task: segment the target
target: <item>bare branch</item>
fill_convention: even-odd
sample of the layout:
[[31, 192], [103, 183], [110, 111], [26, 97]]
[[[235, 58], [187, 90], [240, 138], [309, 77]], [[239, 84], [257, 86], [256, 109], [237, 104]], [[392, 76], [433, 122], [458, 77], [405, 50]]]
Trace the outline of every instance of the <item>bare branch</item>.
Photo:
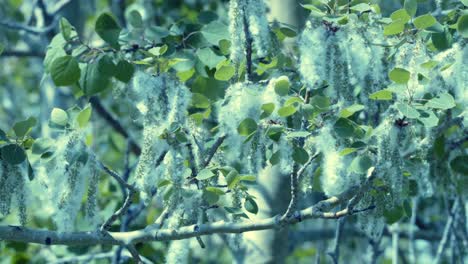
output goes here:
[[0, 21], [0, 27], [4, 27], [8, 29], [9, 30], [21, 30], [31, 34], [35, 34], [39, 35], [40, 34], [45, 34], [49, 32], [54, 29], [56, 25], [57, 19], [54, 19], [51, 24], [43, 28], [41, 28], [33, 27], [14, 22], [10, 21]]
[[0, 58], [5, 57], [3, 58], [10, 57], [31, 57], [44, 58], [46, 54], [40, 51], [30, 51], [24, 50], [26, 51], [18, 50], [8, 50], [1, 53]]
[[204, 162], [203, 163], [203, 167], [207, 167], [211, 161], [213, 157], [217, 151], [218, 149], [224, 141], [226, 137], [224, 134], [223, 136], [219, 137], [213, 145], [211, 149], [206, 153], [206, 158]]
[[448, 240], [451, 232], [451, 229], [452, 223], [454, 219], [454, 214], [458, 208], [459, 204], [459, 200], [457, 199], [454, 203], [452, 207], [450, 216], [449, 217], [445, 226], [442, 238], [440, 241], [437, 252], [436, 256], [433, 261], [434, 264], [436, 264], [440, 263], [443, 254], [447, 245]]
[[120, 217], [127, 212], [132, 202], [133, 197], [135, 193], [135, 189], [133, 188], [131, 189], [130, 189], [128, 194], [121, 208], [120, 208], [110, 217], [104, 222], [100, 228], [101, 233], [102, 232], [107, 231], [111, 226], [113, 222], [114, 222]]
[[342, 218], [338, 219], [335, 232], [335, 242], [332, 251], [327, 254], [332, 258], [334, 264], [338, 264], [339, 262], [339, 248], [341, 237], [342, 231], [344, 224], [344, 219], [346, 218]]

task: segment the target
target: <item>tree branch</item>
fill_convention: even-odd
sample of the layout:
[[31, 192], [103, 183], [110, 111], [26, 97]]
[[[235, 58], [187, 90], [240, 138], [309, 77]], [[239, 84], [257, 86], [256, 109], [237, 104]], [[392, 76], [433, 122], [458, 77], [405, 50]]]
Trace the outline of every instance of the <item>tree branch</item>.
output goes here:
[[11, 50], [7, 50], [0, 54], [0, 58], [3, 57], [31, 57], [44, 58], [46, 54], [40, 51], [33, 51]]
[[107, 111], [101, 103], [98, 97], [91, 97], [89, 100], [92, 106], [101, 117], [105, 119], [108, 124], [120, 134], [130, 141], [129, 142], [132, 151], [136, 156], [140, 155], [141, 151], [141, 149], [136, 142], [132, 140], [129, 134], [120, 123], [117, 119], [113, 117], [111, 113]]
[[21, 30], [31, 34], [37, 34], [35, 35], [45, 34], [49, 32], [54, 29], [56, 25], [57, 19], [54, 19], [49, 25], [43, 28], [41, 28], [33, 27], [14, 22], [10, 21], [0, 21], [0, 27], [4, 27], [8, 29], [9, 30]]

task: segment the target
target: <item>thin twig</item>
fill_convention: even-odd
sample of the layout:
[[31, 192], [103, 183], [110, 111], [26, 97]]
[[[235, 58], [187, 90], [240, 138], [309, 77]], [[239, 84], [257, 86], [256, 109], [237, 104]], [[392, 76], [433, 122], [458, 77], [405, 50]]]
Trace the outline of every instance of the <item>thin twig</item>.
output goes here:
[[224, 134], [223, 136], [219, 137], [208, 152], [206, 154], [206, 158], [203, 163], [203, 167], [207, 167], [211, 161], [213, 157], [217, 151], [218, 149], [224, 141], [226, 137]]
[[91, 97], [89, 100], [93, 108], [100, 116], [106, 120], [109, 125], [117, 131], [115, 132], [117, 132], [130, 141], [131, 148], [133, 153], [137, 156], [141, 154], [141, 149], [135, 141], [131, 138], [129, 134], [120, 123], [116, 118], [114, 118], [110, 112], [106, 110], [100, 101], [98, 97]]
[[51, 31], [55, 28], [57, 20], [58, 19], [54, 19], [54, 21], [49, 25], [45, 27], [41, 28], [33, 27], [25, 25], [10, 21], [0, 21], [0, 27], [4, 27], [8, 29], [9, 30], [21, 30], [31, 34], [37, 34], [35, 35], [45, 34]]
[[133, 197], [135, 193], [135, 189], [130, 189], [128, 194], [121, 208], [120, 208], [115, 212], [101, 225], [100, 230], [102, 232], [109, 230], [109, 229], [113, 223], [114, 222], [120, 217], [127, 212], [132, 202]]
[[451, 228], [454, 217], [454, 213], [455, 213], [459, 205], [459, 201], [457, 200], [456, 200], [453, 205], [451, 211], [451, 213], [449, 217], [445, 226], [442, 238], [440, 241], [436, 255], [434, 259], [433, 264], [437, 264], [440, 263], [443, 254], [447, 245], [448, 240], [451, 232]]
[[339, 247], [341, 239], [342, 230], [344, 225], [344, 222], [345, 218], [341, 218], [337, 220], [337, 223], [335, 233], [335, 241], [334, 246], [331, 252], [328, 252], [328, 255], [331, 257], [334, 264], [338, 264], [339, 262]]
[[5, 57], [31, 57], [44, 58], [46, 54], [40, 51], [31, 51], [13, 50], [7, 50], [0, 54], [0, 58]]

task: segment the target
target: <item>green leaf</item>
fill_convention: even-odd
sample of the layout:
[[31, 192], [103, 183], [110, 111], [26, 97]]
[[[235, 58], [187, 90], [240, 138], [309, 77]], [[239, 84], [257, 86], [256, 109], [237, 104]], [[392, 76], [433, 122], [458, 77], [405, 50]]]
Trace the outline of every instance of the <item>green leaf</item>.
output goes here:
[[453, 40], [452, 37], [452, 36], [448, 30], [446, 30], [441, 33], [432, 33], [431, 39], [434, 46], [437, 50], [441, 51], [449, 49], [452, 45]]
[[240, 123], [237, 129], [238, 133], [243, 136], [248, 136], [257, 130], [257, 124], [254, 120], [250, 118], [246, 118]]
[[267, 104], [263, 104], [261, 108], [263, 111], [260, 117], [260, 119], [263, 119], [271, 115], [273, 112], [275, 108], [275, 104], [273, 103], [265, 103]]
[[350, 166], [350, 171], [358, 174], [362, 174], [367, 173], [368, 169], [373, 165], [373, 162], [371, 158], [367, 155], [361, 155], [354, 158]]
[[220, 40], [218, 45], [220, 50], [223, 55], [227, 55], [231, 53], [230, 52], [231, 42], [229, 40], [223, 39], [221, 40]]
[[201, 30], [202, 35], [206, 38], [205, 39], [213, 45], [218, 45], [219, 41], [223, 40], [224, 39], [230, 39], [229, 31], [228, 27], [224, 24], [218, 21], [214, 21], [204, 26]]
[[430, 108], [441, 109], [445, 110], [450, 109], [456, 106], [454, 98], [448, 93], [444, 93], [437, 96], [437, 97], [430, 100], [425, 104], [425, 106]]
[[64, 127], [67, 125], [68, 121], [68, 114], [63, 110], [59, 108], [53, 108], [51, 114], [50, 120], [51, 124], [52, 124], [59, 127]]
[[204, 190], [202, 196], [203, 199], [209, 203], [207, 204], [213, 205], [217, 203], [219, 199], [220, 195], [217, 194], [217, 193], [206, 190]]
[[22, 163], [26, 158], [26, 154], [22, 147], [16, 144], [10, 144], [3, 146], [0, 150], [0, 152], [2, 159], [12, 165], [16, 165]]
[[392, 224], [397, 222], [404, 216], [404, 212], [402, 207], [400, 206], [395, 206], [395, 207], [389, 210], [384, 210], [384, 212], [383, 214], [387, 223], [388, 224]]
[[210, 107], [210, 101], [207, 97], [202, 94], [198, 93], [194, 93], [192, 94], [191, 105], [196, 108], [206, 109]]
[[370, 11], [372, 9], [370, 5], [365, 3], [361, 3], [350, 7], [351, 10], [359, 12], [363, 12]]
[[413, 23], [417, 29], [424, 29], [432, 26], [437, 23], [437, 21], [431, 14], [427, 14], [418, 17], [414, 19]]
[[208, 186], [210, 187], [206, 187], [205, 189], [206, 191], [214, 193], [220, 196], [220, 195], [224, 195], [225, 193], [224, 191], [216, 187]]
[[307, 152], [307, 151], [300, 147], [294, 147], [294, 148], [293, 152], [292, 157], [294, 161], [300, 164], [306, 164], [309, 159], [309, 155]]
[[391, 18], [393, 22], [398, 23], [406, 24], [409, 20], [410, 22], [411, 17], [407, 12], [405, 9], [399, 9], [391, 14], [390, 18]]
[[292, 115], [298, 110], [292, 105], [287, 105], [289, 106], [285, 106], [279, 109], [278, 110], [278, 115], [282, 117], [287, 117]]
[[396, 35], [402, 33], [405, 27], [405, 24], [400, 22], [393, 22], [385, 26], [384, 27], [384, 35], [387, 36]]
[[63, 37], [66, 41], [68, 41], [72, 38], [77, 36], [77, 34], [74, 27], [72, 26], [66, 18], [62, 17], [59, 23], [60, 31]]
[[47, 49], [46, 55], [44, 59], [44, 64], [46, 71], [46, 72], [50, 72], [50, 69], [54, 60], [60, 57], [66, 56], [67, 55], [63, 48], [67, 41], [63, 38], [62, 34], [56, 34], [48, 46]]
[[67, 55], [62, 57], [56, 58], [52, 63], [50, 70], [51, 76], [54, 83], [58, 86], [64, 86], [71, 85], [77, 82], [80, 78], [81, 72], [77, 60], [71, 56]]
[[87, 125], [90, 119], [92, 111], [92, 109], [90, 105], [89, 105], [79, 112], [76, 118], [77, 123], [80, 128], [85, 128]]
[[278, 78], [275, 83], [275, 87], [274, 88], [276, 93], [281, 96], [284, 96], [288, 94], [290, 89], [290, 85], [289, 78], [286, 76], [282, 76]]
[[232, 189], [239, 183], [240, 179], [239, 173], [234, 169], [230, 171], [229, 172], [226, 176], [226, 181], [229, 189]]
[[104, 13], [100, 15], [96, 21], [95, 26], [95, 30], [98, 35], [113, 48], [118, 50], [120, 47], [118, 41], [121, 29], [114, 18], [109, 14], [108, 13]]
[[344, 148], [343, 150], [338, 153], [342, 156], [345, 156], [355, 152], [359, 149], [356, 148]]
[[404, 103], [397, 103], [396, 106], [399, 111], [405, 116], [409, 118], [418, 118], [420, 115], [418, 111], [416, 109], [409, 105]]
[[199, 180], [206, 180], [211, 178], [215, 176], [215, 174], [209, 169], [203, 169], [197, 174], [196, 178]]
[[31, 132], [32, 128], [36, 125], [37, 121], [35, 118], [31, 117], [26, 120], [22, 121], [20, 121], [14, 124], [13, 129], [15, 133], [15, 134], [18, 138], [22, 138]]
[[351, 120], [344, 118], [340, 118], [335, 122], [334, 127], [334, 129], [338, 136], [345, 138], [351, 137], [354, 135], [355, 129], [355, 124]]
[[228, 60], [224, 60], [226, 61], [222, 61], [217, 65], [215, 74], [214, 75], [215, 79], [222, 81], [227, 81], [231, 79], [234, 76], [235, 72], [235, 68], [231, 65], [230, 65]]
[[35, 176], [34, 171], [28, 159], [28, 178], [30, 181], [34, 180]]
[[99, 72], [100, 72], [106, 76], [110, 76], [108, 77], [114, 76], [114, 75], [116, 72], [116, 66], [112, 60], [112, 58], [107, 55], [105, 55], [101, 57], [98, 62], [98, 68]]
[[355, 104], [351, 106], [344, 109], [340, 112], [340, 117], [345, 118], [347, 118], [353, 115], [353, 114], [362, 110], [366, 107], [365, 106], [360, 104]]
[[464, 38], [468, 38], [468, 14], [463, 14], [465, 15], [460, 16], [457, 23], [457, 30], [460, 35]]
[[370, 99], [375, 100], [391, 100], [393, 99], [392, 92], [388, 90], [382, 90], [375, 92], [370, 95], [369, 96]]
[[258, 206], [254, 199], [253, 199], [249, 197], [245, 200], [244, 204], [244, 208], [249, 212], [253, 214], [257, 214], [258, 212]]
[[87, 64], [83, 70], [84, 74], [80, 80], [81, 88], [86, 95], [92, 95], [96, 94], [105, 90], [109, 87], [110, 80], [109, 76], [106, 76], [99, 71], [99, 67], [97, 63]]
[[218, 63], [226, 59], [224, 58], [226, 57], [217, 55], [211, 48], [202, 48], [204, 49], [199, 49], [196, 53], [196, 54], [200, 60], [200, 61], [211, 69], [216, 67]]
[[415, 15], [417, 11], [417, 0], [405, 0], [404, 3], [404, 8], [411, 17], [415, 16]]
[[143, 28], [143, 20], [140, 14], [137, 10], [133, 10], [128, 14], [128, 18], [127, 19], [131, 26], [135, 28]]
[[389, 74], [389, 78], [396, 83], [401, 84], [405, 84], [409, 81], [410, 77], [410, 72], [402, 68], [394, 68]]
[[287, 37], [292, 38], [297, 36], [297, 32], [293, 29], [289, 27], [283, 26], [279, 29], [281, 33]]
[[254, 175], [241, 175], [240, 177], [240, 181], [242, 181], [255, 182], [256, 180], [256, 176]]
[[116, 66], [116, 71], [114, 75], [116, 79], [117, 79], [122, 82], [127, 83], [130, 81], [133, 76], [135, 70], [134, 65], [129, 62], [125, 60], [120, 60]]
[[422, 111], [422, 113], [418, 118], [419, 121], [423, 123], [425, 127], [429, 128], [434, 127], [438, 125], [439, 121], [438, 117], [433, 113], [435, 112], [428, 110], [424, 110], [426, 111]]
[[273, 166], [279, 163], [280, 161], [281, 156], [281, 152], [279, 150], [277, 151], [273, 154], [272, 155], [269, 159], [269, 161]]
[[164, 180], [159, 181], [157, 185], [158, 189], [159, 188], [172, 184], [172, 181], [171, 181], [167, 179], [162, 179]]
[[468, 176], [468, 155], [462, 155], [456, 157], [450, 161], [450, 166], [454, 172], [460, 173], [466, 176]]

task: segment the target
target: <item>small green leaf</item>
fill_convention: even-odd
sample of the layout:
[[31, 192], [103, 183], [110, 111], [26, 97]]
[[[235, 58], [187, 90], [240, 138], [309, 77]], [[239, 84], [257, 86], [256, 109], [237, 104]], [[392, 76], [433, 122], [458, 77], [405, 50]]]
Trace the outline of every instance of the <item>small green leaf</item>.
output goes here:
[[98, 68], [99, 72], [105, 75], [111, 77], [112, 75], [113, 77], [116, 72], [116, 66], [112, 60], [111, 56], [105, 55], [101, 57], [98, 62]]
[[287, 37], [292, 38], [297, 36], [297, 32], [293, 29], [289, 27], [284, 26], [279, 29], [281, 33]]
[[87, 125], [90, 119], [92, 111], [92, 109], [90, 105], [89, 105], [79, 112], [76, 118], [77, 123], [80, 128], [85, 128]]
[[226, 57], [217, 55], [211, 48], [202, 48], [197, 51], [196, 54], [200, 60], [200, 61], [211, 69], [216, 67], [221, 61], [225, 60], [225, 58]]
[[260, 117], [260, 119], [263, 119], [271, 115], [273, 112], [275, 108], [275, 104], [273, 103], [265, 103], [267, 104], [263, 104], [261, 108], [263, 111]]
[[394, 68], [389, 74], [389, 78], [396, 83], [402, 84], [406, 84], [409, 81], [410, 77], [410, 72], [402, 68]]
[[413, 23], [417, 29], [424, 29], [432, 26], [437, 23], [437, 21], [431, 14], [427, 14], [418, 17], [414, 19]]
[[206, 191], [214, 193], [220, 196], [220, 195], [224, 195], [225, 193], [224, 191], [216, 187], [208, 186], [210, 187], [206, 187], [205, 189]]
[[358, 174], [362, 174], [367, 173], [367, 171], [373, 164], [372, 159], [367, 155], [361, 155], [354, 158], [350, 166], [350, 171]]
[[359, 12], [363, 12], [370, 11], [372, 9], [370, 5], [365, 3], [361, 3], [350, 7], [351, 10]]
[[450, 166], [454, 172], [460, 173], [466, 176], [468, 176], [468, 155], [462, 155], [456, 157], [450, 161]]
[[131, 26], [135, 28], [143, 28], [143, 20], [140, 14], [137, 10], [133, 10], [128, 14], [128, 18], [127, 19]]
[[290, 89], [290, 85], [289, 78], [286, 76], [280, 76], [276, 81], [274, 85], [276, 86], [274, 88], [276, 93], [281, 96], [284, 96], [288, 94]]
[[30, 181], [34, 180], [35, 176], [34, 171], [28, 159], [28, 178]]
[[203, 199], [209, 203], [207, 204], [213, 205], [217, 203], [220, 197], [217, 193], [205, 190], [204, 189], [202, 196]]
[[221, 39], [223, 40], [220, 40], [218, 45], [220, 50], [223, 55], [227, 55], [231, 53], [230, 52], [231, 42], [230, 41], [226, 39]]
[[405, 116], [409, 118], [418, 118], [420, 115], [418, 111], [416, 109], [409, 105], [404, 103], [397, 103], [396, 106], [399, 111]]
[[84, 73], [81, 77], [80, 82], [81, 88], [86, 95], [93, 95], [101, 92], [105, 90], [109, 87], [110, 77], [103, 74], [99, 71], [99, 63], [91, 63], [93, 64], [88, 64], [84, 67], [83, 71]]
[[410, 16], [414, 17], [417, 11], [417, 0], [405, 0], [404, 3], [404, 8]]
[[225, 176], [227, 184], [229, 189], [232, 189], [239, 183], [240, 179], [239, 173], [234, 169], [233, 169]]
[[444, 93], [437, 96], [437, 97], [430, 100], [425, 104], [425, 106], [430, 108], [441, 109], [445, 110], [450, 109], [456, 106], [454, 98], [448, 93]]
[[118, 50], [120, 47], [118, 41], [121, 29], [114, 18], [109, 14], [108, 13], [104, 13], [100, 15], [96, 21], [95, 26], [95, 30], [98, 35], [113, 48]]
[[244, 204], [244, 208], [249, 212], [253, 214], [257, 214], [258, 212], [258, 206], [254, 199], [253, 199], [249, 197], [245, 200]]
[[366, 107], [365, 106], [360, 104], [355, 104], [351, 106], [344, 109], [340, 112], [340, 117], [345, 118], [347, 118], [353, 115], [353, 114], [362, 110]]
[[396, 35], [402, 33], [405, 27], [405, 24], [400, 22], [393, 22], [385, 26], [384, 27], [384, 35], [387, 36]]
[[354, 135], [355, 129], [355, 124], [351, 120], [344, 118], [340, 118], [335, 122], [334, 127], [334, 129], [338, 136], [345, 138], [351, 137]]
[[307, 151], [300, 147], [294, 147], [293, 153], [292, 156], [294, 161], [300, 164], [306, 164], [309, 159], [309, 155], [307, 152]]
[[193, 107], [202, 109], [206, 109], [210, 107], [210, 101], [207, 97], [202, 94], [198, 93], [193, 93], [192, 95], [191, 104]]
[[63, 37], [66, 41], [69, 41], [71, 38], [76, 36], [77, 35], [74, 28], [69, 22], [66, 18], [62, 17], [59, 23], [60, 31]]
[[16, 144], [10, 144], [3, 146], [0, 150], [0, 152], [2, 159], [12, 165], [16, 165], [22, 163], [26, 158], [26, 154], [22, 147]]
[[224, 39], [230, 39], [228, 27], [224, 24], [218, 21], [214, 21], [204, 26], [201, 30], [202, 35], [206, 38], [205, 39], [213, 45], [218, 45], [219, 41], [223, 40]]
[[217, 69], [214, 76], [215, 78], [216, 79], [220, 81], [228, 81], [234, 76], [235, 72], [235, 68], [231, 65], [222, 65], [221, 67], [217, 68]]
[[130, 81], [133, 75], [135, 70], [133, 64], [125, 60], [120, 60], [116, 66], [116, 71], [114, 75], [116, 79], [117, 79], [122, 82], [127, 83]]
[[22, 138], [31, 132], [32, 128], [36, 125], [37, 121], [35, 118], [31, 117], [26, 120], [15, 123], [13, 127], [15, 134], [18, 138]]
[[172, 184], [172, 181], [171, 181], [167, 179], [162, 179], [164, 180], [159, 181], [157, 185], [158, 187], [159, 188]]
[[399, 9], [391, 14], [390, 18], [391, 18], [393, 22], [398, 23], [406, 24], [409, 20], [410, 22], [411, 17], [407, 12], [405, 9]]
[[425, 127], [429, 128], [434, 127], [438, 125], [439, 121], [438, 117], [433, 113], [435, 112], [428, 110], [424, 110], [426, 111], [422, 111], [422, 113], [418, 118], [419, 121], [423, 123]]
[[52, 63], [50, 70], [51, 76], [54, 83], [58, 86], [64, 86], [71, 85], [77, 82], [80, 78], [81, 72], [79, 67], [78, 62], [74, 57], [67, 55], [62, 57], [56, 58]]
[[257, 130], [257, 124], [254, 120], [250, 118], [246, 118], [240, 123], [237, 129], [238, 133], [243, 136], [248, 136]]
[[353, 153], [359, 149], [356, 148], [344, 148], [343, 150], [338, 153], [342, 156], [345, 156], [350, 154]]
[[391, 100], [393, 99], [392, 92], [388, 90], [381, 90], [379, 91], [378, 91], [369, 95], [369, 98], [373, 100]]
[[51, 115], [50, 122], [54, 125], [61, 127], [65, 127], [67, 125], [68, 121], [68, 114], [63, 110], [59, 108], [53, 108]]
[[460, 16], [457, 23], [457, 30], [460, 35], [464, 38], [468, 38], [468, 14], [463, 14], [465, 15]]
[[196, 177], [198, 180], [206, 180], [211, 178], [215, 176], [215, 174], [209, 169], [202, 169], [198, 174]]
[[404, 213], [403, 208], [400, 206], [395, 206], [395, 207], [389, 210], [385, 210], [383, 214], [387, 223], [388, 224], [392, 224], [397, 222], [403, 217]]
[[278, 110], [278, 115], [282, 117], [287, 117], [292, 115], [298, 110], [292, 105], [287, 105], [289, 106], [285, 106], [279, 109]]

